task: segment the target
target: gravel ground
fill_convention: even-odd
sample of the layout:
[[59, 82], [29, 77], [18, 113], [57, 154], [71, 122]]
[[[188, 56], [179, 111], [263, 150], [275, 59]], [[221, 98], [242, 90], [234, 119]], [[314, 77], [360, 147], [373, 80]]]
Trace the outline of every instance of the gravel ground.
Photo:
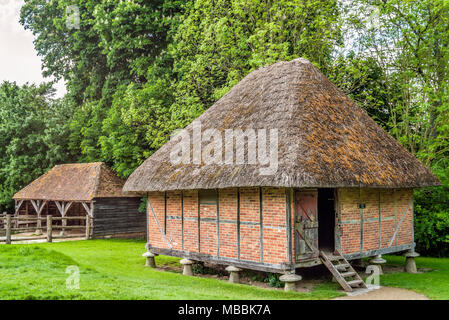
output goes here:
[[351, 293], [350, 295], [343, 297], [339, 297], [332, 300], [430, 300], [426, 296], [409, 290], [399, 288], [385, 287], [381, 287], [380, 289], [368, 290], [358, 293]]

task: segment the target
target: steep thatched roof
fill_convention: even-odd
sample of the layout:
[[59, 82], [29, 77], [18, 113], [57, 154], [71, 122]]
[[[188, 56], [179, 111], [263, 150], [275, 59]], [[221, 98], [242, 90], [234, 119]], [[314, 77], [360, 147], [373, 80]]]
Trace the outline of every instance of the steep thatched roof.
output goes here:
[[23, 189], [14, 195], [13, 199], [20, 200], [42, 200], [65, 201], [89, 201], [95, 198], [110, 197], [121, 197], [125, 196], [122, 191], [125, 181], [121, 179], [108, 167], [104, 163], [99, 162], [95, 163], [75, 164], [66, 164], [56, 166]]
[[[170, 161], [170, 153], [177, 141], [173, 139], [163, 146], [140, 166], [130, 177], [124, 187], [125, 191], [149, 191], [181, 189], [239, 187], [254, 186], [305, 187], [381, 187], [390, 188], [397, 187], [406, 188], [439, 185], [439, 181], [429, 170], [371, 119], [366, 112], [359, 107], [306, 59], [296, 59], [289, 62], [281, 62], [256, 70], [247, 76], [197, 119], [201, 122], [203, 132], [208, 128], [215, 128], [221, 131], [230, 128], [279, 129], [279, 166], [275, 175], [264, 176], [259, 174], [259, 165], [204, 165], [184, 164], [173, 166]], [[192, 123], [186, 129], [192, 134]]]

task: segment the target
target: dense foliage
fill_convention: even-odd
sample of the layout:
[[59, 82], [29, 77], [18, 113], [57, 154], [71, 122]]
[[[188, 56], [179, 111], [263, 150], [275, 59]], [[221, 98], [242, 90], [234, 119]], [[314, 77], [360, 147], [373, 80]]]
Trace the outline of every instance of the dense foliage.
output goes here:
[[[55, 163], [69, 161], [106, 161], [124, 178], [166, 141], [174, 129], [183, 127], [209, 107], [252, 70], [282, 60], [304, 57], [311, 61], [371, 115], [377, 122], [434, 171], [441, 179], [445, 186], [416, 192], [416, 233], [419, 249], [425, 254], [447, 254], [448, 202], [449, 104], [447, 91], [449, 80], [449, 3], [444, 0], [280, 0], [276, 1], [238, 0], [128, 0], [26, 0], [21, 13], [21, 23], [35, 34], [35, 48], [42, 58], [44, 73], [66, 81], [68, 92], [63, 100], [51, 100], [48, 95], [50, 88], [28, 86], [19, 88], [11, 84], [3, 85], [0, 112], [8, 114], [2, 121], [0, 142], [1, 174], [0, 207], [10, 206], [10, 195]], [[80, 12], [79, 29], [66, 23], [74, 12], [66, 9], [74, 5]], [[47, 113], [29, 113], [26, 108], [45, 109]], [[9, 98], [7, 90], [16, 92], [17, 98]]]
[[17, 191], [55, 165], [72, 160], [67, 147], [67, 140], [70, 133], [69, 124], [72, 113], [72, 107], [64, 100], [49, 100], [53, 91], [50, 85], [42, 85], [38, 87], [26, 85], [20, 87], [13, 83], [4, 82], [0, 87], [0, 203], [3, 209], [11, 209], [11, 198]]

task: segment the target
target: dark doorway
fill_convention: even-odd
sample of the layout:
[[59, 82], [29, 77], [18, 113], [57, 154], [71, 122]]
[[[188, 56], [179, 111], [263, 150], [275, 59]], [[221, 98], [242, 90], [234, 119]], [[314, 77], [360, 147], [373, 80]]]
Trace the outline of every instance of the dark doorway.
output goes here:
[[335, 245], [334, 231], [335, 229], [335, 218], [334, 195], [334, 189], [330, 188], [323, 188], [318, 190], [318, 232], [319, 246], [320, 250], [334, 251]]

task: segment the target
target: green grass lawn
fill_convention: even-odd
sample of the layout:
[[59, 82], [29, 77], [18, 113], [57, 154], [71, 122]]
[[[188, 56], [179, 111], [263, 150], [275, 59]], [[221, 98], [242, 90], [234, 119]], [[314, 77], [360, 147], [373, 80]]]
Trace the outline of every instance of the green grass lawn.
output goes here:
[[[231, 284], [223, 280], [195, 277], [187, 277], [177, 273], [159, 271], [144, 267], [144, 258], [140, 257], [144, 250], [144, 241], [122, 240], [92, 240], [84, 241], [19, 245], [0, 245], [0, 299], [328, 299], [343, 295], [336, 284], [331, 282], [318, 286], [310, 293], [286, 293], [280, 290], [258, 288], [253, 286]], [[439, 270], [416, 275], [402, 273], [385, 275], [381, 279], [381, 285], [395, 286], [414, 290], [434, 299], [449, 299], [449, 259], [418, 258], [418, 267], [427, 267]], [[78, 266], [80, 273], [80, 290], [69, 290], [66, 286], [67, 273], [66, 268], [71, 265]], [[155, 261], [160, 265], [178, 264], [179, 259], [160, 255]], [[387, 257], [388, 261], [394, 263], [403, 263], [404, 257]]]
[[[420, 257], [416, 258], [417, 268], [431, 268], [433, 271], [416, 274], [409, 274], [404, 272], [387, 274], [381, 277], [380, 282], [380, 286], [385, 286], [398, 287], [411, 290], [425, 295], [431, 299], [449, 300], [449, 258], [435, 258]], [[399, 256], [384, 256], [388, 264], [394, 264], [403, 266], [405, 262], [405, 257]]]
[[[337, 289], [336, 284], [332, 283], [319, 286], [309, 293], [286, 293], [280, 290], [265, 289], [246, 285], [231, 284], [223, 280], [195, 277], [187, 277], [177, 273], [158, 271], [144, 266], [145, 259], [140, 255], [145, 252], [144, 241], [120, 240], [91, 240], [67, 242], [18, 245], [0, 245], [0, 299], [327, 299], [342, 295]], [[71, 265], [78, 266], [80, 271], [80, 290], [70, 290], [66, 288], [66, 268]], [[159, 255], [156, 259], [157, 264], [177, 264], [179, 259]]]

